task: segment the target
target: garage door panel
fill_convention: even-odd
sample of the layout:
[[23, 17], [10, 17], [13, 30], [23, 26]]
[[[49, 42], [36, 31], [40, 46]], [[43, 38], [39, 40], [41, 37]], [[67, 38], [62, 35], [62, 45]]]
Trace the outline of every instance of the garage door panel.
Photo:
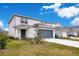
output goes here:
[[51, 30], [42, 30], [40, 31], [41, 33], [41, 37], [44, 38], [53, 38], [53, 31]]

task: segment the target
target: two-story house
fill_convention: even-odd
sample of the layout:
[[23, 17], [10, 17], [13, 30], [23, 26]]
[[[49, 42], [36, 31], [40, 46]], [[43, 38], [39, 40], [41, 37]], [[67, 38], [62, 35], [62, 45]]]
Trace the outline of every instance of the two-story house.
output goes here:
[[[55, 31], [54, 27], [55, 29], [54, 24], [49, 23], [42, 21], [40, 21], [40, 20], [29, 17], [15, 14], [13, 15], [12, 16], [8, 24], [9, 24], [9, 36], [16, 38], [20, 38], [18, 39], [25, 38], [34, 38], [36, 35], [36, 31], [34, 30], [39, 30], [42, 32], [40, 33], [42, 38], [55, 38]], [[39, 24], [39, 28], [38, 29], [34, 27], [34, 24]]]

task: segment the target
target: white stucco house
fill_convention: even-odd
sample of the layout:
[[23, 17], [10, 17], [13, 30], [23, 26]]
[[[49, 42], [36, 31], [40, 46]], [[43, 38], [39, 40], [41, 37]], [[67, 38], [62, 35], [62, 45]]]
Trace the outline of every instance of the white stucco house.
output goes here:
[[[20, 38], [18, 39], [25, 38], [34, 38], [36, 35], [36, 30], [40, 30], [41, 31], [40, 35], [41, 33], [42, 38], [55, 38], [55, 29], [53, 28], [57, 27], [60, 27], [60, 25], [58, 26], [58, 24], [53, 24], [39, 20], [34, 18], [20, 15], [16, 14], [12, 15], [12, 16], [8, 24], [9, 24], [9, 36], [16, 38]], [[39, 28], [38, 29], [33, 26], [35, 24], [39, 24]]]

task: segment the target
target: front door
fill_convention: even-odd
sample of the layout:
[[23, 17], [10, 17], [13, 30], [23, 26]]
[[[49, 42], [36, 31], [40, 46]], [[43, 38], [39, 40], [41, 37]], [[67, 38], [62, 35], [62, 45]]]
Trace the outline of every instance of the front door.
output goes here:
[[25, 38], [25, 29], [21, 29], [21, 38]]

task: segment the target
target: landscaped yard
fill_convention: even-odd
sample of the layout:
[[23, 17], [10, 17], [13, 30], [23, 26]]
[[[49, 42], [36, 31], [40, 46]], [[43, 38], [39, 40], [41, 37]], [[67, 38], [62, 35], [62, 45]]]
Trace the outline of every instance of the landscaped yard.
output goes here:
[[66, 56], [73, 55], [74, 56], [79, 55], [79, 48], [70, 47], [66, 46], [53, 43], [43, 42], [43, 44], [37, 44], [39, 45], [33, 44], [30, 43], [32, 42], [25, 40], [9, 40], [7, 45], [6, 48], [7, 49], [3, 49], [1, 50], [0, 48], [0, 55], [5, 56], [3, 55], [10, 56], [26, 56], [30, 55], [28, 56], [32, 55], [30, 56], [37, 55], [41, 55], [46, 56], [44, 55], [51, 56], [59, 56], [57, 55], [62, 56], [62, 55]]

